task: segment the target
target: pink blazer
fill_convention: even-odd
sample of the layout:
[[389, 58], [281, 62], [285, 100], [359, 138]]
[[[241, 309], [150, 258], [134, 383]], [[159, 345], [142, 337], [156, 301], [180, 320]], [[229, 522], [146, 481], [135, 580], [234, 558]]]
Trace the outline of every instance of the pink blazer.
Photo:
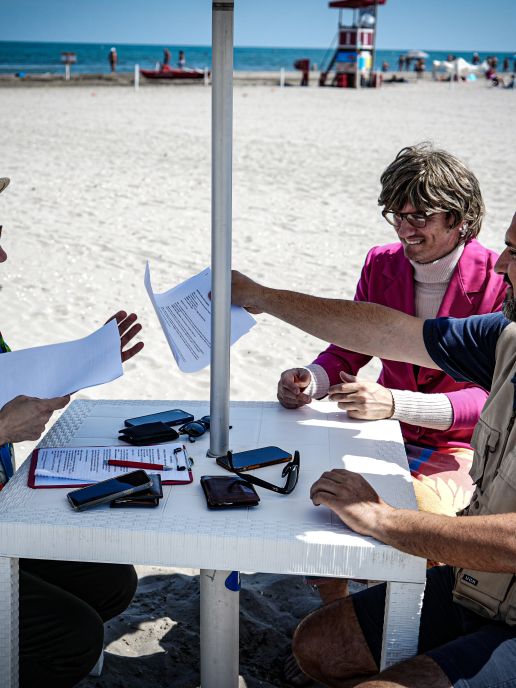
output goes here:
[[[441, 431], [400, 423], [405, 441], [433, 447], [468, 446], [472, 432], [487, 397], [486, 391], [469, 383], [457, 383], [443, 372], [388, 360], [382, 360], [382, 370], [378, 382], [386, 387], [425, 393], [446, 393], [452, 405], [454, 417], [450, 430]], [[437, 316], [465, 317], [500, 310], [505, 294], [505, 282], [493, 270], [498, 254], [484, 247], [476, 239], [467, 243], [450, 281]], [[385, 305], [411, 315], [415, 315], [413, 269], [405, 257], [401, 243], [397, 243], [372, 248], [367, 256], [356, 291], [355, 300], [372, 302]], [[355, 375], [372, 358], [331, 345], [313, 361], [325, 369], [332, 385], [340, 382], [339, 372], [343, 370]]]

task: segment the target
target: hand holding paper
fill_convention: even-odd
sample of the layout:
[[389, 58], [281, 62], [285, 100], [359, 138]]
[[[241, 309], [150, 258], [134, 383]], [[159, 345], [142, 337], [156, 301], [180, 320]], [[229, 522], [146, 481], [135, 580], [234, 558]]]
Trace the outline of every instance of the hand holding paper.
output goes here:
[[[211, 344], [211, 319], [212, 305], [208, 295], [211, 290], [211, 270], [207, 268], [197, 275], [164, 293], [160, 294], [154, 293], [151, 284], [149, 263], [147, 263], [145, 275], [145, 286], [178, 366], [184, 372], [196, 372], [210, 364]], [[242, 308], [231, 306], [231, 345], [250, 330], [256, 321]]]

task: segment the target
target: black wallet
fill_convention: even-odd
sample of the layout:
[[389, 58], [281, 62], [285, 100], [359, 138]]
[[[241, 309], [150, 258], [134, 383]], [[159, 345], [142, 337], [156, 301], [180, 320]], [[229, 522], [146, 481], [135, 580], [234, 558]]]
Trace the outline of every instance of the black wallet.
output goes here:
[[253, 486], [249, 483], [241, 478], [230, 476], [202, 476], [200, 482], [206, 498], [208, 508], [220, 508], [245, 507], [254, 506], [259, 504], [260, 499]]
[[154, 444], [162, 442], [169, 442], [179, 439], [179, 434], [172, 427], [162, 422], [153, 422], [129, 427], [125, 427], [119, 431], [119, 435], [118, 439], [134, 445]]
[[148, 489], [133, 495], [129, 495], [115, 499], [110, 504], [111, 508], [130, 507], [155, 507], [159, 505], [159, 500], [163, 497], [163, 493], [161, 477], [159, 474], [149, 474], [152, 484]]

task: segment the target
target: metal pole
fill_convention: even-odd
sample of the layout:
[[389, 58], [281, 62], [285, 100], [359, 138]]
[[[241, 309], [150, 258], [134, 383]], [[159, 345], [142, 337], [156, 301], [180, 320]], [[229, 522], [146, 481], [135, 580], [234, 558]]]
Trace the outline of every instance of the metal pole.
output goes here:
[[[373, 41], [372, 52], [372, 62], [369, 77], [369, 86], [373, 86], [373, 81], [375, 78], [374, 74], [375, 74], [376, 47], [377, 29], [378, 20], [377, 17], [377, 13], [378, 5], [377, 0], [375, 0], [374, 11]], [[375, 81], [374, 86], [379, 86]]]
[[135, 64], [134, 69], [134, 87], [135, 91], [138, 91], [139, 87], [139, 79], [140, 75], [139, 68], [139, 64]]
[[67, 63], [65, 65], [65, 80], [68, 81], [70, 80], [70, 65], [71, 64]]
[[233, 90], [233, 31], [234, 1], [212, 2], [212, 243], [212, 297], [210, 399], [210, 413], [211, 419], [209, 456], [225, 455], [229, 447], [230, 322], [231, 288], [232, 192], [232, 112]]
[[280, 86], [282, 89], [285, 85], [285, 69], [282, 67], [280, 70]]
[[201, 652], [201, 688], [238, 688], [239, 680], [239, 572], [200, 569], [200, 630]]

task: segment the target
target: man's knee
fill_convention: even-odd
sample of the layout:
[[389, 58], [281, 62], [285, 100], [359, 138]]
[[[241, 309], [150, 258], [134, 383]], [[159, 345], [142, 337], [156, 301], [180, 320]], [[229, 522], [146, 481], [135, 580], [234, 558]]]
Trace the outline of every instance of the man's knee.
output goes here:
[[293, 652], [300, 667], [306, 674], [318, 680], [330, 677], [343, 679], [377, 673], [377, 668], [366, 642], [356, 616], [351, 598], [347, 598], [327, 605], [309, 615], [302, 620], [295, 632], [292, 645]]

